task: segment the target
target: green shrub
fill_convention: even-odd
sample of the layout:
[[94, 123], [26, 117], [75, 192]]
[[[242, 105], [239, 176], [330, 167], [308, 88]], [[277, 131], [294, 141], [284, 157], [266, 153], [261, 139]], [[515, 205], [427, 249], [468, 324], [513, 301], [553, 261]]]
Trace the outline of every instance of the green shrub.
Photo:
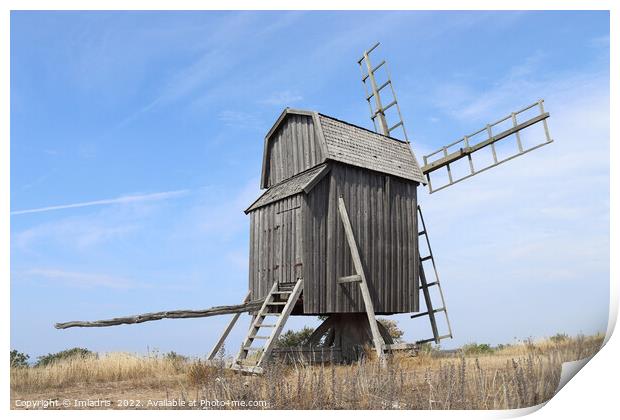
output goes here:
[[173, 351], [168, 352], [164, 354], [164, 359], [169, 360], [175, 362], [186, 362], [189, 358], [186, 356], [177, 353]]
[[488, 344], [484, 344], [470, 343], [463, 346], [462, 350], [465, 355], [472, 355], [489, 354], [494, 352], [493, 348]]
[[10, 351], [10, 366], [13, 367], [28, 367], [28, 363], [29, 355], [25, 354], [14, 349]]
[[425, 342], [427, 343], [418, 344], [417, 351], [418, 354], [422, 356], [435, 356], [439, 354], [440, 348], [441, 348], [439, 344], [435, 345], [434, 346], [432, 342]]
[[314, 330], [310, 327], [304, 326], [300, 331], [289, 330], [287, 331], [279, 337], [276, 343], [276, 347], [280, 348], [289, 347], [298, 347], [303, 345], [307, 340], [310, 336]]
[[65, 350], [55, 353], [51, 353], [43, 356], [39, 356], [35, 366], [38, 367], [46, 366], [57, 362], [62, 360], [66, 360], [76, 358], [84, 358], [94, 356], [96, 356], [96, 353], [84, 348], [75, 347], [70, 349]]
[[402, 337], [404, 333], [399, 327], [396, 321], [391, 319], [383, 318], [378, 318], [377, 321], [383, 325], [388, 331], [392, 339], [397, 343], [402, 341]]
[[567, 334], [563, 333], [558, 333], [550, 337], [550, 340], [555, 343], [558, 344], [558, 343], [562, 343], [569, 340], [569, 336]]

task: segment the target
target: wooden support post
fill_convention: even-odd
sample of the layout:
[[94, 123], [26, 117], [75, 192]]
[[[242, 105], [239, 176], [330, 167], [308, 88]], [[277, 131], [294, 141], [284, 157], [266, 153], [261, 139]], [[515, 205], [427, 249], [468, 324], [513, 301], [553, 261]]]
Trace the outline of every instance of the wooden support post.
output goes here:
[[[233, 316], [217, 342], [209, 354], [207, 358], [208, 360], [212, 360], [217, 354], [224, 343], [227, 337], [232, 329], [236, 323], [241, 313], [237, 313], [233, 315]], [[251, 293], [249, 290], [243, 302], [243, 303], [247, 303], [250, 299]]]
[[373, 338], [373, 341], [377, 355], [382, 364], [386, 362], [383, 350], [384, 342], [379, 330], [375, 316], [374, 308], [368, 287], [360, 256], [346, 208], [343, 198], [340, 196], [338, 200], [338, 205], [341, 218], [344, 227], [345, 233], [350, 250], [356, 274], [360, 276], [360, 281], [359, 283], [367, 314]]

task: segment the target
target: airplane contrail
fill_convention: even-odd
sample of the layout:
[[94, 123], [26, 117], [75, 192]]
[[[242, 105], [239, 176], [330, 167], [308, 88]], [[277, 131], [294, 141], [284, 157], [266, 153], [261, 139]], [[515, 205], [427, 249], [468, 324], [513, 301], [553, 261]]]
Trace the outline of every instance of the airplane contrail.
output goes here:
[[60, 205], [14, 211], [9, 214], [11, 215], [19, 215], [44, 212], [67, 209], [104, 205], [130, 203], [134, 202], [162, 200], [181, 196], [187, 194], [190, 190], [174, 190], [176, 191], [171, 191], [147, 194], [135, 195], [128, 195], [115, 198]]

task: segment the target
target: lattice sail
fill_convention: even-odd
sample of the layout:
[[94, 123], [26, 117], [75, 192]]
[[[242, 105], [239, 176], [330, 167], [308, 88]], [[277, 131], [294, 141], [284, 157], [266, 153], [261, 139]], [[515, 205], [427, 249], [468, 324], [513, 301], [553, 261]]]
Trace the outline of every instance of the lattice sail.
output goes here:
[[[382, 60], [380, 63], [373, 67], [371, 63], [370, 54], [381, 44], [378, 42], [372, 47], [363, 53], [363, 55], [358, 61], [362, 75], [362, 82], [364, 86], [366, 94], [365, 98], [368, 103], [370, 111], [370, 117], [372, 121], [376, 132], [393, 137], [400, 137], [408, 143], [409, 141], [400, 109], [390, 75], [386, 61]], [[389, 94], [384, 92], [389, 86]]]
[[[550, 136], [546, 119], [550, 116], [544, 109], [544, 100], [542, 99], [497, 121], [487, 125], [479, 130], [437, 150], [423, 157], [423, 164], [422, 171], [427, 178], [430, 193], [438, 191], [526, 153], [553, 142]], [[544, 129], [544, 140], [537, 139], [530, 145], [525, 145], [522, 138], [523, 130], [541, 122]], [[432, 184], [430, 174], [441, 169], [446, 171], [447, 178], [438, 186]], [[468, 168], [459, 174], [454, 173], [453, 168], [461, 159], [467, 159]], [[514, 140], [512, 150], [508, 150], [503, 157], [499, 156], [497, 148], [506, 146], [510, 139]], [[485, 150], [492, 152], [487, 162], [476, 161], [476, 158], [481, 156]], [[527, 120], [519, 122], [519, 115], [522, 119], [527, 116]], [[497, 143], [503, 140], [502, 145]], [[532, 117], [532, 110], [535, 114]]]

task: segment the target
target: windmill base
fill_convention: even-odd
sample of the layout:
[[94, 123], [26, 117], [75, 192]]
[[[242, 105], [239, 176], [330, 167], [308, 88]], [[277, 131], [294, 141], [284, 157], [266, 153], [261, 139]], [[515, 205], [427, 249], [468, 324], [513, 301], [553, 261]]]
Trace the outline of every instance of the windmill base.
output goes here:
[[[367, 314], [363, 313], [353, 313], [349, 314], [334, 314], [329, 316], [310, 336], [303, 347], [295, 349], [282, 349], [277, 352], [279, 357], [292, 358], [297, 357], [307, 361], [322, 362], [332, 361], [338, 363], [350, 363], [361, 359], [365, 354], [365, 349], [373, 349], [374, 345], [370, 326]], [[379, 332], [387, 345], [394, 343], [388, 331], [382, 324], [378, 323]]]

